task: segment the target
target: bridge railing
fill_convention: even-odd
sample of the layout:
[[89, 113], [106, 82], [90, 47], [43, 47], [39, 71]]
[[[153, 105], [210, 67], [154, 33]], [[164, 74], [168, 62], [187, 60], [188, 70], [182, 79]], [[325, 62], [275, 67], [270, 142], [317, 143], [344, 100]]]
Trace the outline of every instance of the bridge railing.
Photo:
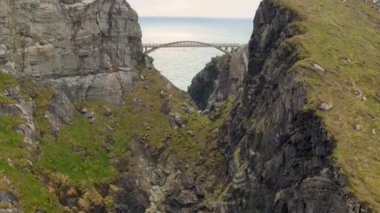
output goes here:
[[242, 46], [243, 46], [243, 44], [235, 43], [209, 43], [194, 41], [176, 41], [178, 42], [164, 43], [147, 43], [142, 45], [144, 49], [147, 54], [156, 50], [157, 49], [161, 48], [165, 48], [194, 47], [213, 47], [225, 53], [229, 54], [229, 50], [233, 51], [233, 50], [237, 49]]
[[[207, 43], [208, 45], [197, 43], [193, 42], [195, 43], [178, 43], [167, 45], [169, 43], [149, 43], [143, 44], [143, 47], [151, 48], [160, 47], [193, 47], [198, 46], [203, 47], [208, 46], [221, 47], [239, 47], [243, 46], [243, 44], [235, 43]], [[168, 46], [165, 46], [166, 45]]]

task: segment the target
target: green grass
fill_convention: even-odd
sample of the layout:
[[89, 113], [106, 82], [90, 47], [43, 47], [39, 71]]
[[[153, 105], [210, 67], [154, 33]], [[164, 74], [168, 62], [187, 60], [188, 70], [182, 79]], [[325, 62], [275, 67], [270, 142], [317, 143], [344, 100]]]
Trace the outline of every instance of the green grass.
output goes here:
[[18, 125], [22, 123], [22, 120], [17, 117], [13, 116], [0, 116], [0, 160], [5, 162], [9, 159], [13, 160], [13, 164], [17, 167], [21, 169], [27, 165], [27, 153], [24, 148], [23, 139], [22, 135], [15, 133], [15, 129]]
[[[128, 96], [126, 100], [127, 103], [125, 108], [118, 112], [115, 116], [121, 118], [118, 124], [117, 137], [119, 142], [124, 140], [131, 141], [138, 139], [145, 138], [149, 145], [149, 148], [154, 152], [160, 152], [165, 156], [173, 155], [184, 162], [183, 167], [187, 164], [191, 167], [197, 163], [202, 162], [210, 168], [204, 172], [210, 172], [220, 169], [219, 166], [223, 158], [217, 151], [213, 150], [216, 146], [216, 138], [213, 138], [210, 134], [213, 130], [221, 126], [223, 117], [217, 122], [213, 122], [196, 112], [190, 113], [183, 112], [182, 106], [185, 105], [193, 106], [187, 95], [173, 86], [169, 90], [166, 86], [168, 81], [155, 70], [153, 71], [147, 71], [141, 72], [148, 80], [137, 82], [133, 91]], [[169, 116], [159, 111], [166, 100], [160, 97], [160, 90], [165, 90], [171, 95], [172, 113], [176, 113], [181, 115], [181, 119], [186, 122], [186, 127], [173, 130], [169, 121]], [[133, 98], [139, 100], [139, 104], [135, 106], [132, 105]], [[189, 129], [195, 134], [192, 137], [188, 132]], [[171, 137], [168, 141], [164, 141], [167, 136]], [[207, 157], [201, 155], [204, 154], [208, 153]], [[151, 130], [146, 130], [148, 125]]]
[[14, 102], [8, 97], [4, 95], [5, 90], [9, 89], [15, 86], [16, 84], [15, 80], [14, 79], [11, 75], [1, 72], [0, 73], [0, 104], [10, 104]]
[[[103, 145], [104, 143], [98, 128], [92, 125], [87, 119], [80, 115], [77, 115], [72, 124], [66, 125], [61, 129], [60, 136], [56, 142], [48, 141], [41, 142], [41, 153], [38, 161], [36, 165], [37, 169], [46, 175], [53, 174], [60, 174], [66, 176], [71, 184], [82, 187], [91, 187], [93, 184], [101, 182], [110, 182], [117, 174], [115, 170], [110, 164], [107, 153]], [[53, 178], [56, 176], [51, 176], [49, 177]]]
[[54, 194], [49, 193], [43, 184], [44, 183], [35, 176], [30, 173], [21, 171], [14, 168], [10, 168], [5, 161], [0, 161], [0, 177], [2, 176], [1, 174], [6, 175], [13, 183], [16, 188], [16, 193], [21, 201], [21, 205], [22, 209], [26, 212], [33, 212], [39, 209], [44, 210], [48, 212], [63, 212], [63, 210]]
[[[20, 86], [22, 95], [25, 99], [34, 98], [36, 105], [36, 111], [34, 117], [37, 130], [37, 142], [39, 142], [40, 153], [37, 161], [32, 168], [34, 174], [23, 172], [29, 166], [28, 161], [31, 153], [25, 149], [23, 142], [23, 136], [15, 133], [15, 127], [24, 121], [15, 117], [0, 117], [0, 151], [2, 154], [0, 158], [1, 165], [0, 170], [14, 181], [17, 186], [17, 193], [21, 199], [23, 211], [30, 212], [37, 208], [41, 208], [49, 212], [55, 212], [60, 211], [60, 206], [56, 200], [55, 196], [46, 192], [48, 188], [42, 183], [46, 181], [78, 187], [86, 191], [92, 189], [95, 183], [106, 182], [110, 182], [117, 174], [116, 170], [111, 166], [108, 154], [104, 146], [104, 122], [102, 115], [94, 124], [90, 124], [88, 120], [81, 115], [77, 114], [70, 125], [64, 125], [61, 130], [59, 137], [57, 138], [52, 135], [50, 124], [46, 118], [45, 113], [49, 106], [52, 100], [54, 92], [50, 87], [42, 84], [37, 84], [29, 79], [20, 79], [14, 83]], [[8, 158], [12, 160], [14, 167], [9, 167], [6, 163]], [[82, 151], [76, 152], [75, 153], [74, 148]], [[93, 103], [94, 106], [99, 106]]]
[[[297, 71], [301, 68], [308, 68], [308, 74], [303, 71], [298, 73], [298, 79], [306, 84], [310, 105], [315, 107], [322, 102], [331, 102], [334, 106], [333, 110], [326, 112], [317, 111], [317, 113], [324, 121], [328, 130], [337, 141], [337, 147], [334, 152], [334, 156], [350, 182], [349, 190], [355, 194], [359, 200], [369, 203], [373, 209], [380, 210], [380, 137], [371, 133], [373, 129], [380, 133], [380, 106], [375, 97], [380, 95], [380, 13], [372, 7], [361, 0], [355, 0], [344, 2], [340, 0], [322, 0], [318, 1], [308, 0], [301, 1], [297, 0], [285, 0], [276, 2], [298, 14], [303, 20], [299, 23], [305, 33], [294, 38], [301, 44], [304, 59], [296, 64], [293, 70]], [[362, 102], [354, 93], [354, 89], [360, 89], [368, 100]], [[312, 67], [314, 62], [326, 69], [325, 73], [318, 73]], [[363, 129], [357, 132], [354, 128], [359, 123]], [[342, 59], [349, 59], [353, 64], [342, 63]]]
[[[141, 73], [148, 80], [136, 82], [133, 91], [125, 98], [126, 104], [120, 107], [106, 106], [112, 109], [112, 115], [106, 116], [104, 107], [106, 103], [86, 102], [80, 102], [76, 103], [77, 110], [85, 107], [89, 110], [94, 112], [96, 117], [95, 122], [90, 123], [88, 119], [78, 113], [71, 124], [63, 126], [57, 139], [52, 141], [47, 138], [41, 138], [40, 148], [41, 152], [35, 169], [45, 176], [54, 181], [76, 186], [86, 191], [90, 190], [97, 182], [110, 183], [118, 174], [112, 163], [112, 159], [120, 160], [131, 152], [131, 144], [144, 138], [149, 146], [149, 150], [153, 153], [161, 153], [165, 156], [173, 155], [184, 162], [183, 167], [187, 164], [192, 167], [199, 162], [203, 162], [206, 173], [220, 169], [220, 163], [223, 159], [220, 153], [216, 151], [216, 136], [209, 135], [212, 131], [222, 125], [223, 117], [217, 122], [213, 122], [196, 112], [186, 114], [182, 108], [183, 103], [191, 105], [190, 101], [184, 93], [175, 88], [166, 89], [167, 80], [162, 77], [157, 71], [145, 71]], [[181, 114], [183, 120], [187, 120], [187, 127], [173, 130], [169, 122], [169, 116], [162, 113], [160, 109], [165, 100], [160, 97], [160, 90], [167, 90], [172, 96], [173, 111]], [[227, 114], [232, 102], [228, 101], [223, 107], [223, 114]], [[139, 104], [135, 106], [132, 103], [133, 99], [138, 99]], [[195, 136], [188, 135], [189, 128], [193, 131]], [[106, 141], [110, 138], [114, 139], [111, 145]], [[168, 141], [164, 140], [168, 135], [172, 139]]]
[[[18, 117], [10, 116], [0, 116], [0, 178], [7, 176], [12, 182], [12, 187], [14, 187], [16, 191], [15, 192], [19, 197], [21, 201], [21, 207], [27, 212], [32, 212], [39, 208], [43, 209], [49, 212], [59, 212], [60, 208], [56, 199], [54, 196], [48, 193], [41, 181], [30, 173], [24, 171], [28, 166], [27, 159], [28, 161], [28, 153], [24, 147], [23, 136], [15, 132], [16, 126], [23, 122]], [[2, 182], [2, 189], [9, 189], [9, 186]], [[7, 164], [9, 158], [12, 162], [13, 166], [12, 167]]]
[[[136, 82], [133, 89], [125, 99], [126, 105], [113, 107], [101, 102], [78, 102], [74, 104], [79, 111], [84, 107], [95, 113], [95, 121], [91, 122], [77, 111], [71, 123], [63, 125], [58, 136], [54, 136], [49, 123], [45, 116], [45, 112], [50, 106], [54, 92], [49, 86], [39, 84], [27, 79], [20, 79], [15, 83], [20, 86], [22, 95], [25, 99], [34, 98], [36, 106], [34, 118], [37, 130], [36, 141], [39, 146], [39, 153], [36, 157], [24, 147], [23, 136], [15, 133], [15, 127], [24, 121], [15, 117], [0, 117], [0, 152], [5, 154], [0, 155], [0, 175], [7, 175], [14, 183], [24, 211], [31, 212], [38, 208], [43, 209], [48, 212], [62, 212], [56, 196], [50, 193], [61, 193], [60, 189], [51, 189], [55, 186], [75, 187], [84, 193], [81, 201], [86, 207], [92, 202], [103, 202], [101, 196], [93, 196], [94, 187], [99, 183], [111, 184], [118, 174], [116, 162], [122, 161], [126, 165], [132, 150], [132, 144], [144, 138], [149, 146], [147, 150], [153, 153], [160, 153], [164, 160], [170, 155], [181, 161], [182, 169], [188, 172], [201, 162], [202, 174], [197, 174], [205, 177], [209, 174], [222, 171], [221, 164], [223, 157], [217, 150], [217, 136], [210, 133], [215, 129], [221, 126], [231, 106], [231, 101], [225, 103], [222, 108], [223, 114], [217, 122], [213, 122], [196, 112], [188, 113], [184, 112], [182, 108], [184, 104], [192, 106], [191, 102], [185, 93], [174, 87], [166, 88], [168, 81], [156, 71], [142, 71], [147, 80]], [[168, 116], [159, 111], [166, 100], [160, 97], [160, 90], [167, 90], [172, 97], [171, 102], [173, 106], [172, 113], [179, 113], [188, 126], [176, 130], [172, 129]], [[105, 115], [105, 106], [112, 109], [112, 115]], [[28, 161], [32, 156], [36, 161], [33, 166], [29, 165]], [[14, 167], [8, 166], [7, 162], [8, 158], [12, 160]], [[135, 106], [132, 103], [133, 99], [138, 99], [139, 104]], [[5, 184], [0, 182], [0, 187], [7, 188]], [[188, 134], [189, 129], [193, 132], [194, 136]], [[33, 172], [25, 172], [26, 167]], [[169, 141], [163, 140], [169, 136]]]
[[52, 134], [51, 127], [49, 122], [45, 115], [46, 112], [50, 106], [54, 95], [54, 91], [51, 87], [40, 82], [35, 82], [34, 80], [27, 78], [22, 79], [18, 79], [17, 82], [21, 89], [22, 96], [27, 100], [30, 98], [34, 99], [36, 105], [35, 108], [34, 122], [37, 130], [37, 137], [43, 138], [49, 141], [54, 141], [55, 137]]

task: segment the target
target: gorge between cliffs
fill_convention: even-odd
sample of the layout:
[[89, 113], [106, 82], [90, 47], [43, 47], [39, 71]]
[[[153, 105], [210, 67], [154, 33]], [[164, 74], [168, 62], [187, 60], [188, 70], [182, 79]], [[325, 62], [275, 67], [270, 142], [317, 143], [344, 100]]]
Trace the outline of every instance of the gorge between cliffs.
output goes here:
[[0, 213], [100, 212], [134, 213], [146, 212], [197, 213], [213, 212], [224, 213], [359, 213], [380, 212], [380, 2], [376, 0], [263, 0], [255, 14], [251, 38], [248, 44], [228, 54], [214, 58], [194, 78], [187, 92], [181, 91], [157, 71], [150, 56], [144, 53], [138, 14], [125, 0], [0, 0]]

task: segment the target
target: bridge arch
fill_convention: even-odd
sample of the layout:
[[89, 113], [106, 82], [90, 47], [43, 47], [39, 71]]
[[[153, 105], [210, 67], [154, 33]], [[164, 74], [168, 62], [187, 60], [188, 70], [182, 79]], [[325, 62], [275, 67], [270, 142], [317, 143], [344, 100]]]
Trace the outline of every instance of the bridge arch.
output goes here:
[[149, 54], [161, 48], [183, 47], [211, 47], [223, 52], [223, 53], [230, 54], [228, 50], [229, 47], [232, 50], [236, 49], [243, 45], [232, 43], [234, 44], [224, 43], [209, 43], [197, 41], [177, 41], [175, 42], [166, 43], [158, 44], [145, 44], [143, 45], [145, 54]]

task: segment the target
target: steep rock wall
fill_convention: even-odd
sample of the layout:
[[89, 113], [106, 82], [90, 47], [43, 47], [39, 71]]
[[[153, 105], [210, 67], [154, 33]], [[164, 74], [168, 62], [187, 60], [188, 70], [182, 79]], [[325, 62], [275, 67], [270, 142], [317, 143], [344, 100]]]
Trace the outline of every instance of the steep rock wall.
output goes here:
[[123, 92], [130, 88], [134, 77], [136, 77], [136, 69], [143, 57], [141, 39], [141, 32], [136, 12], [132, 9], [126, 1], [120, 0], [83, 0], [79, 1], [57, 0], [52, 1], [40, 0], [14, 1], [9, 0], [0, 2], [0, 11], [3, 16], [0, 25], [0, 70], [11, 72], [17, 77], [36, 77], [41, 78], [66, 92], [72, 98], [78, 100], [104, 100], [110, 103], [121, 104]]
[[[123, 97], [132, 86], [143, 57], [141, 39], [141, 33], [137, 13], [123, 0], [5, 0], [0, 2], [0, 114], [2, 129], [1, 134], [6, 136], [1, 138], [2, 154], [7, 148], [12, 151], [0, 157], [0, 206], [0, 212], [63, 212], [62, 207], [72, 208], [77, 212], [79, 208], [88, 212], [105, 212], [103, 201], [79, 207], [78, 198], [85, 199], [85, 195], [71, 183], [76, 195], [65, 195], [69, 187], [59, 182], [52, 184], [52, 179], [36, 171], [42, 154], [41, 141], [53, 141], [59, 139], [62, 125], [69, 126], [78, 116], [78, 109], [73, 101], [94, 101], [107, 102], [110, 106], [123, 104]], [[47, 182], [52, 185], [49, 200], [45, 197]], [[31, 190], [25, 180], [34, 180]], [[35, 190], [36, 198], [24, 192]], [[115, 209], [124, 201], [115, 201]], [[73, 149], [64, 154], [76, 154]], [[17, 146], [11, 146], [14, 142], [18, 142]], [[93, 111], [88, 116], [94, 116]], [[9, 139], [10, 135], [16, 139]], [[44, 180], [43, 184], [37, 180]]]
[[340, 173], [332, 157], [335, 141], [326, 131], [322, 121], [312, 110], [304, 110], [307, 103], [307, 92], [302, 82], [297, 81], [297, 75], [291, 71], [296, 62], [300, 60], [299, 47], [289, 39], [300, 32], [294, 27], [294, 23], [301, 19], [291, 11], [277, 6], [271, 1], [263, 1], [258, 9], [254, 22], [255, 28], [249, 46], [249, 65], [248, 74], [244, 81], [244, 92], [231, 113], [231, 119], [224, 128], [225, 139], [223, 144], [228, 162], [227, 171], [230, 181], [223, 200], [218, 206], [219, 212], [343, 212], [369, 212], [368, 208], [354, 200], [344, 189], [347, 185], [347, 181]]
[[190, 86], [188, 92], [198, 107], [202, 110], [209, 108], [215, 103], [227, 100], [229, 97], [238, 95], [240, 86], [247, 71], [248, 61], [248, 52], [247, 47], [242, 47], [231, 54], [213, 58], [211, 62], [207, 64], [205, 68], [194, 77]]

